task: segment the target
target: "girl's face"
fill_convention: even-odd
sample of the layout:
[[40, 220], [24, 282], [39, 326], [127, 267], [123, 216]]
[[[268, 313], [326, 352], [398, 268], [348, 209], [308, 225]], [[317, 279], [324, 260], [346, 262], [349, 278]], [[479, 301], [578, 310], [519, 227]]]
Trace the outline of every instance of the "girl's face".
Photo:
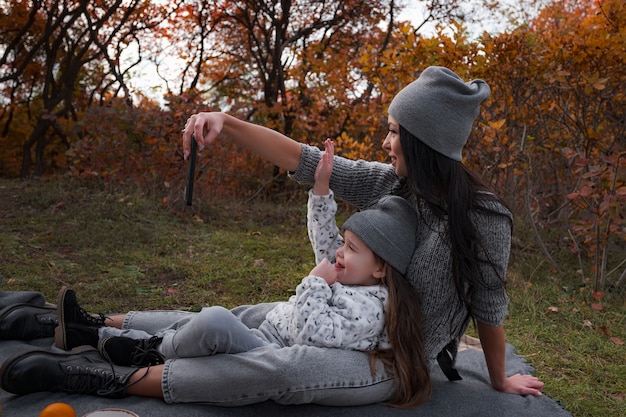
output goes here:
[[378, 285], [385, 274], [384, 263], [378, 260], [371, 249], [359, 238], [355, 234], [347, 229], [344, 234], [344, 244], [336, 252], [336, 260], [335, 267], [337, 275], [337, 282], [346, 285]]
[[400, 177], [406, 177], [408, 174], [406, 163], [400, 142], [399, 129], [399, 124], [396, 119], [389, 115], [388, 118], [388, 132], [382, 146], [384, 150], [386, 150], [391, 160], [391, 164], [395, 167], [396, 174]]

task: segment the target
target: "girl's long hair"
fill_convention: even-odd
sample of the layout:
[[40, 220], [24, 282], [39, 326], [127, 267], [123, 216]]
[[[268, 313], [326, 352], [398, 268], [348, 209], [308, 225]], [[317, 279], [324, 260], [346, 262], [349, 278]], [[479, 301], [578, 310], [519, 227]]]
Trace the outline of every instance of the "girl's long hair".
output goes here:
[[410, 282], [397, 270], [387, 264], [385, 277], [382, 282], [388, 289], [388, 295], [385, 321], [387, 333], [391, 344], [391, 350], [375, 350], [370, 353], [372, 372], [374, 372], [376, 359], [380, 359], [389, 373], [395, 377], [397, 386], [395, 398], [390, 401], [388, 405], [401, 408], [415, 407], [428, 401], [432, 393], [432, 387], [429, 372], [429, 364], [425, 356], [420, 295]]
[[[487, 285], [481, 278], [478, 265], [487, 261], [498, 275], [498, 271], [491, 259], [480, 259], [477, 250], [483, 246], [482, 239], [469, 214], [477, 210], [489, 210], [477, 204], [479, 200], [496, 200], [503, 204], [482, 180], [459, 161], [454, 160], [432, 149], [401, 126], [399, 127], [400, 141], [408, 171], [407, 184], [411, 193], [418, 198], [418, 209], [420, 205], [419, 200], [423, 201], [438, 218], [447, 220], [452, 259], [452, 275], [460, 303], [457, 308], [460, 312], [464, 306], [466, 313], [465, 322], [473, 318], [471, 302], [474, 289], [480, 285]], [[500, 276], [501, 285], [504, 285], [505, 277]], [[453, 334], [458, 329], [450, 329]], [[481, 251], [487, 256], [487, 251]]]

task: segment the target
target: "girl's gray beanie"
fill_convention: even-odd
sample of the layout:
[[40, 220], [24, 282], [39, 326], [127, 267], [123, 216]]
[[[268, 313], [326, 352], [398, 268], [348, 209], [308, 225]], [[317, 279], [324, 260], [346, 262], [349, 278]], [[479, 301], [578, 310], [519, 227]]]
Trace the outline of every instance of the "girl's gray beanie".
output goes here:
[[415, 247], [417, 216], [415, 210], [404, 198], [396, 196], [382, 197], [375, 207], [355, 213], [344, 222], [342, 229], [349, 230], [362, 240], [373, 252], [404, 275], [412, 258]]
[[482, 80], [474, 80], [466, 83], [456, 74], [447, 68], [432, 66], [425, 69], [418, 78], [399, 92], [392, 101], [387, 112], [398, 121], [398, 123], [421, 141], [436, 151], [454, 160], [462, 161], [462, 149], [470, 134], [473, 123], [479, 112], [480, 104], [490, 96], [490, 87]]

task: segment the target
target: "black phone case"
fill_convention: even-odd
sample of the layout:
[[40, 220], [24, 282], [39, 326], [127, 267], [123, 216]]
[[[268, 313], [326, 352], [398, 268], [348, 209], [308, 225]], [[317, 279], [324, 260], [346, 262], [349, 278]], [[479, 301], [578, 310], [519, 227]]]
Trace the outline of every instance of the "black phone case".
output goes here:
[[193, 194], [193, 190], [195, 175], [195, 168], [197, 152], [197, 143], [195, 139], [194, 135], [192, 135], [191, 142], [191, 151], [188, 159], [186, 179], [185, 196], [185, 201], [187, 206], [192, 206]]

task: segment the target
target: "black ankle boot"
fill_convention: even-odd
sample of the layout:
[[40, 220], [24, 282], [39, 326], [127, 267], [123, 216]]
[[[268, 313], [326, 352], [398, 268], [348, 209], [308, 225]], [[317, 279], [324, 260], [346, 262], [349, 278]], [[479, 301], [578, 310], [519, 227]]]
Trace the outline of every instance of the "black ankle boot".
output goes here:
[[133, 339], [125, 337], [110, 337], [104, 340], [100, 348], [101, 354], [113, 362], [118, 365], [140, 367], [146, 367], [164, 363], [164, 358], [157, 350], [158, 345], [162, 342], [162, 337], [154, 336], [148, 339]]
[[55, 328], [58, 322], [56, 309], [52, 307], [36, 306], [28, 304], [12, 304], [0, 310], [0, 340], [27, 340], [50, 337], [54, 336]]
[[57, 306], [58, 326], [55, 332], [55, 346], [65, 350], [70, 350], [78, 346], [88, 345], [97, 348], [98, 342], [98, 329], [104, 326], [104, 321], [106, 317], [102, 314], [95, 316], [90, 314], [78, 305], [74, 291], [68, 287], [64, 287], [59, 291]]
[[45, 351], [32, 351], [19, 354], [5, 361], [0, 369], [0, 388], [11, 393], [21, 395], [45, 391], [58, 391], [70, 393], [88, 394], [114, 398], [120, 398], [125, 396], [124, 390], [129, 386], [128, 382], [131, 375], [139, 370], [135, 368], [123, 367], [112, 364], [100, 355], [96, 350], [91, 349], [86, 351], [78, 352], [56, 353]]

